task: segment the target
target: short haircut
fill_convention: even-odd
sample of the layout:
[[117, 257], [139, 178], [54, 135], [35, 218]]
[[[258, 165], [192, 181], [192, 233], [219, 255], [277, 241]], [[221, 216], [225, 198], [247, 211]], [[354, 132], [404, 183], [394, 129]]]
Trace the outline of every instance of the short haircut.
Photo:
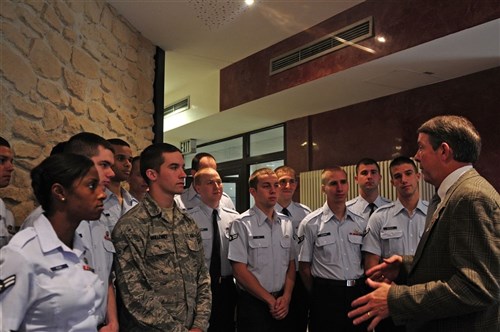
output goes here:
[[218, 173], [215, 169], [208, 167], [207, 168], [203, 168], [196, 172], [196, 173], [194, 176], [194, 184], [196, 185], [200, 185], [202, 176], [205, 175], [209, 174], [214, 173], [214, 172], [218, 174]]
[[2, 137], [0, 137], [0, 146], [4, 146], [10, 148], [11, 148], [11, 147], [8, 141]]
[[215, 159], [210, 153], [202, 152], [197, 154], [193, 157], [191, 164], [191, 169], [197, 171], [199, 170], [199, 165], [202, 158], [207, 157], [213, 159], [215, 162]]
[[125, 146], [130, 147], [129, 143], [119, 138], [112, 138], [107, 140], [110, 144], [120, 146]]
[[68, 153], [72, 153], [87, 156], [85, 157], [92, 158], [98, 154], [98, 147], [100, 146], [113, 152], [114, 155], [114, 150], [111, 144], [99, 135], [92, 133], [86, 132], [82, 132], [71, 137], [65, 147], [64, 152]]
[[67, 142], [68, 141], [64, 141], [56, 144], [52, 149], [50, 153], [50, 155], [54, 155], [56, 154], [63, 153], [65, 149]]
[[156, 143], [149, 146], [141, 153], [140, 158], [140, 169], [141, 175], [149, 186], [150, 181], [145, 172], [149, 169], [153, 169], [158, 172], [160, 171], [160, 167], [164, 162], [163, 153], [172, 153], [177, 152], [182, 153], [179, 149], [173, 145], [166, 143]]
[[362, 165], [376, 165], [377, 168], [380, 173], [380, 168], [378, 164], [374, 159], [368, 158], [364, 158], [360, 160], [356, 163], [356, 174], [358, 174], [359, 166]]
[[278, 177], [278, 178], [286, 174], [293, 174], [293, 177], [296, 177], [296, 173], [294, 169], [288, 166], [278, 166], [274, 171]]
[[393, 167], [405, 164], [409, 164], [412, 165], [415, 172], [416, 173], [418, 173], [418, 170], [416, 165], [414, 161], [410, 158], [406, 156], [399, 156], [392, 160], [389, 166], [390, 172], [392, 178], [392, 169]]
[[464, 117], [451, 115], [444, 115], [435, 117], [427, 121], [418, 128], [417, 133], [423, 133], [428, 135], [431, 146], [435, 150], [444, 142], [450, 146], [453, 152], [453, 158], [459, 162], [472, 163], [476, 162], [479, 157], [481, 149], [481, 138], [478, 132], [472, 123]]
[[94, 164], [88, 157], [81, 155], [69, 153], [59, 153], [48, 157], [31, 171], [32, 186], [34, 194], [37, 200], [41, 205], [44, 211], [51, 215], [52, 211], [52, 186], [56, 183], [61, 184], [65, 189], [70, 189], [75, 180], [83, 178], [94, 165]]
[[331, 166], [333, 167], [326, 168], [322, 171], [321, 176], [321, 181], [322, 185], [326, 185], [326, 173], [333, 172], [342, 172], [346, 175], [346, 179], [348, 177], [347, 174], [347, 172], [339, 166]]
[[252, 188], [257, 189], [258, 184], [259, 180], [258, 178], [261, 176], [266, 175], [276, 175], [274, 171], [270, 168], [261, 168], [256, 170], [251, 174], [251, 175], [249, 179], [249, 188]]

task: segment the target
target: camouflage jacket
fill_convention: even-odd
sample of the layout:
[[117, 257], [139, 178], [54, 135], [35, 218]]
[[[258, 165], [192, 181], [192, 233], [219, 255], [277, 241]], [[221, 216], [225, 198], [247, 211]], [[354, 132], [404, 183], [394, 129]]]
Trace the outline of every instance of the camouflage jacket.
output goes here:
[[210, 277], [204, 262], [204, 256], [200, 231], [192, 219], [175, 207], [173, 221], [167, 219], [166, 215], [148, 193], [143, 200], [120, 219], [114, 229], [112, 236], [116, 251], [115, 264], [120, 331], [185, 331], [195, 327], [207, 330], [211, 307]]

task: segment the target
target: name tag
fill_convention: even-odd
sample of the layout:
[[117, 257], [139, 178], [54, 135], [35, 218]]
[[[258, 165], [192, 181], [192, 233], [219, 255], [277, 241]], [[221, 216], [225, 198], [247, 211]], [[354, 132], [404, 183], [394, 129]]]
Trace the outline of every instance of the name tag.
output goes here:
[[383, 227], [383, 230], [393, 230], [397, 229], [397, 226], [393, 226], [389, 227]]
[[317, 236], [318, 238], [321, 237], [328, 236], [332, 234], [329, 232], [326, 233], [317, 234], [319, 235]]
[[166, 239], [168, 238], [168, 234], [158, 234], [156, 235], [151, 235], [150, 238], [151, 240]]
[[200, 231], [205, 232], [203, 231], [208, 231], [208, 228], [200, 228]]
[[67, 264], [61, 264], [63, 265], [59, 265], [51, 268], [51, 271], [58, 271], [69, 267], [68, 266]]
[[253, 239], [263, 239], [266, 237], [262, 235], [260, 236], [253, 236]]

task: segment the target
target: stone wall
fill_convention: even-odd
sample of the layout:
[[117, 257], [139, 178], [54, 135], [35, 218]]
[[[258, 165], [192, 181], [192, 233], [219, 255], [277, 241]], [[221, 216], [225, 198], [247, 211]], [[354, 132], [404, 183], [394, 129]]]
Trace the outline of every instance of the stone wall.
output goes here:
[[138, 153], [152, 142], [154, 61], [155, 46], [132, 27], [105, 1], [44, 1], [40, 0], [22, 1], [0, 0], [1, 39], [0, 44], [0, 135], [10, 141], [15, 154], [15, 172], [10, 185], [0, 191], [0, 195], [14, 213], [18, 225], [36, 205], [31, 190], [29, 171], [47, 156], [54, 145], [81, 131], [94, 132], [106, 138], [119, 137], [129, 142], [134, 153]]

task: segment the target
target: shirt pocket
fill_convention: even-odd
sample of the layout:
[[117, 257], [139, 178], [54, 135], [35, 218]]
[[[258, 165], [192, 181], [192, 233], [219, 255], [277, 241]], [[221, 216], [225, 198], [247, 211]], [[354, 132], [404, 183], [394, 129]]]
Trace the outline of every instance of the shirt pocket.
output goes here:
[[263, 236], [261, 237], [251, 237], [248, 242], [250, 247], [249, 254], [249, 261], [251, 265], [261, 267], [267, 265], [267, 263], [272, 261], [272, 257], [265, 257], [268, 250], [269, 244], [269, 240]]
[[322, 236], [319, 234], [315, 241], [315, 249], [314, 247], [315, 254], [312, 254], [318, 257], [318, 259], [326, 264], [332, 264], [334, 260], [336, 249], [336, 238], [332, 235]]
[[402, 255], [404, 251], [404, 247], [403, 230], [382, 230], [380, 234], [381, 239], [383, 244], [383, 249], [382, 254], [384, 258], [389, 257], [396, 254]]
[[198, 237], [197, 238], [196, 234], [186, 234], [186, 242], [188, 247], [190, 251], [195, 252], [199, 252], [202, 248], [202, 244], [201, 246]]
[[212, 244], [213, 232], [210, 232], [208, 228], [201, 228], [200, 231], [203, 244], [204, 253], [205, 259], [210, 259], [212, 250]]

